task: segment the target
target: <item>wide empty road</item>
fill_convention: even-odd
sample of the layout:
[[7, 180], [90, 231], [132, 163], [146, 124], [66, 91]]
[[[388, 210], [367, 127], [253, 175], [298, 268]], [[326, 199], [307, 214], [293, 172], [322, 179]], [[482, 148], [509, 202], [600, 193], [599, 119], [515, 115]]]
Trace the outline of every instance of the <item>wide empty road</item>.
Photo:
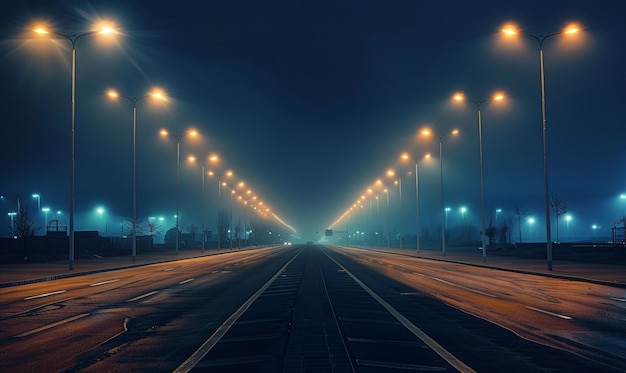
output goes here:
[[293, 245], [242, 251], [0, 289], [0, 371], [171, 372], [282, 372], [391, 372], [410, 371], [519, 372], [626, 371], [626, 303], [623, 289], [606, 286], [455, 264], [354, 248]]

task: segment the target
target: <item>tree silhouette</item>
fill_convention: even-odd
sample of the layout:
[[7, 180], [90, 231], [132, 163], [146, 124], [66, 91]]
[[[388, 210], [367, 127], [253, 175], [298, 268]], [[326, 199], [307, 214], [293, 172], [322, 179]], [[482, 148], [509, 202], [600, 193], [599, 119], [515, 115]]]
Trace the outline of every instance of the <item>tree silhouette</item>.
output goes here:
[[559, 220], [560, 216], [564, 215], [568, 210], [568, 205], [567, 201], [557, 194], [553, 194], [551, 198], [550, 204], [552, 209], [554, 212], [556, 220], [556, 241], [560, 243], [559, 236]]
[[30, 216], [28, 212], [28, 208], [20, 208], [19, 212], [16, 215], [14, 221], [14, 228], [13, 235], [17, 237], [31, 237], [35, 236], [37, 232], [41, 229], [41, 226], [36, 226], [34, 219]]
[[522, 237], [521, 220], [527, 215], [526, 213], [521, 211], [519, 207], [515, 207], [515, 214], [517, 215], [518, 223], [519, 238], [519, 242], [522, 243]]

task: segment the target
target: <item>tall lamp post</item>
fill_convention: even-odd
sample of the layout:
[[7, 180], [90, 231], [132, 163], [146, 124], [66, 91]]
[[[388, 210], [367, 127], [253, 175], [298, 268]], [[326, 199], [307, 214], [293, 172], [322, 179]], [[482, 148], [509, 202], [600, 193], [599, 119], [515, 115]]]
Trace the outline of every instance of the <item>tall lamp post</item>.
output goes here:
[[[399, 225], [400, 236], [399, 243], [399, 248], [402, 249], [403, 234], [403, 230], [402, 225], [403, 227], [402, 206], [402, 182], [401, 175], [397, 175], [397, 179], [394, 181], [398, 184], [399, 188], [399, 216], [400, 220]], [[387, 171], [387, 176], [394, 178], [393, 177], [395, 176], [395, 171], [391, 169]]]
[[[446, 223], [445, 225], [446, 215], [446, 211], [444, 199], [443, 174], [443, 152], [442, 150], [443, 138], [449, 135], [455, 135], [459, 132], [456, 128], [450, 132], [438, 135], [439, 141], [439, 147], [440, 169], [440, 188], [441, 210], [442, 239], [442, 255], [445, 256], [446, 246], [445, 237]], [[422, 131], [422, 135], [428, 136], [431, 135], [431, 131], [426, 129]]]
[[67, 34], [52, 32], [40, 27], [33, 30], [38, 34], [43, 35], [51, 34], [62, 37], [66, 39], [71, 43], [72, 51], [71, 74], [71, 141], [70, 184], [69, 228], [69, 270], [73, 270], [74, 264], [74, 250], [75, 246], [74, 237], [74, 216], [75, 194], [75, 92], [76, 70], [76, 44], [79, 39], [85, 36], [96, 34], [106, 35], [117, 34], [116, 30], [109, 26], [102, 26], [99, 30], [78, 34]]
[[49, 207], [45, 207], [40, 210], [43, 211], [45, 215], [44, 224], [45, 231], [44, 231], [47, 236], [48, 217], [48, 213], [50, 210], [50, 208]]
[[[419, 255], [420, 252], [420, 234], [419, 211], [419, 189], [418, 166], [418, 160], [414, 158], [415, 168], [415, 181], [416, 203], [416, 250]], [[403, 160], [412, 160], [411, 156], [407, 153], [403, 153], [400, 158]], [[430, 158], [430, 154], [426, 154], [423, 158]]]
[[[201, 248], [203, 254], [205, 250], [205, 243], [206, 239], [205, 234], [205, 203], [204, 199], [205, 195], [205, 176], [207, 173], [205, 170], [205, 164], [206, 163], [202, 162], [201, 167], [201, 179], [202, 183], [200, 203], [201, 205], [202, 227], [201, 226], [202, 237], [202, 241]], [[207, 158], [208, 162], [217, 162], [219, 159], [217, 155], [212, 155]], [[195, 161], [195, 157], [191, 156], [190, 155], [189, 160], [193, 162]], [[213, 175], [212, 171], [207, 172], [211, 175]]]
[[133, 218], [132, 227], [132, 261], [135, 262], [136, 258], [136, 243], [137, 239], [136, 234], [137, 217], [136, 198], [136, 140], [137, 112], [137, 102], [144, 99], [151, 97], [155, 99], [164, 100], [165, 98], [164, 94], [160, 91], [156, 90], [148, 95], [138, 97], [124, 96], [113, 90], [108, 90], [107, 95], [112, 98], [123, 98], [129, 100], [133, 106], [133, 205], [132, 220]]
[[17, 212], [9, 212], [8, 215], [10, 219], [11, 229], [11, 236], [15, 236], [14, 227], [14, 221], [15, 217], [17, 214]]
[[[473, 100], [475, 99], [467, 99], [476, 105], [478, 116], [479, 149], [480, 195], [481, 217], [481, 248], [483, 255], [483, 261], [486, 262], [486, 251], [487, 253], [485, 234], [485, 218], [484, 195], [484, 182], [483, 159], [483, 151], [482, 128], [481, 105], [489, 101], [489, 99]], [[466, 98], [463, 93], [457, 93], [452, 97], [457, 101], [464, 101]], [[497, 93], [491, 98], [495, 101], [501, 101], [504, 97], [502, 93]]]
[[[564, 34], [573, 34], [578, 32], [579, 28], [572, 24], [562, 31], [544, 35], [536, 35], [521, 33], [521, 35], [527, 36], [533, 39], [538, 43], [539, 49], [540, 71], [541, 99], [542, 124], [543, 144], [544, 172], [544, 190], [545, 210], [546, 232], [547, 258], [547, 264], [548, 270], [552, 271], [552, 247], [551, 236], [550, 213], [550, 203], [548, 181], [547, 139], [546, 103], [545, 92], [545, 83], [544, 62], [543, 45], [545, 40], [553, 36]], [[505, 35], [514, 36], [520, 34], [514, 26], [508, 25], [501, 30]]]
[[[219, 253], [221, 246], [221, 239], [223, 227], [221, 219], [221, 192], [222, 186], [228, 185], [222, 181], [222, 177], [233, 177], [233, 171], [227, 171], [223, 174], [218, 176], [218, 195], [217, 218], [217, 226], [218, 236], [217, 249]], [[213, 176], [216, 174], [212, 171], [208, 171], [209, 176]]]
[[375, 184], [383, 186], [383, 191], [386, 195], [386, 209], [387, 231], [386, 236], [387, 234], [387, 248], [390, 248], [390, 222], [389, 217], [390, 213], [389, 202], [389, 187], [379, 179], [375, 182], [377, 183]]
[[[176, 179], [176, 228], [176, 233], [175, 254], [178, 255], [179, 249], [180, 234], [179, 217], [179, 193], [180, 155], [180, 144], [182, 135], [178, 135], [170, 134], [167, 130], [163, 129], [159, 132], [163, 137], [170, 136], [174, 137], [177, 141], [177, 156]], [[196, 130], [189, 130], [187, 135], [194, 137], [198, 135]]]
[[40, 222], [41, 212], [41, 198], [40, 194], [36, 193], [34, 194], [32, 194], [32, 198], [33, 198], [37, 199], [37, 203], [38, 219], [37, 217], [38, 222]]

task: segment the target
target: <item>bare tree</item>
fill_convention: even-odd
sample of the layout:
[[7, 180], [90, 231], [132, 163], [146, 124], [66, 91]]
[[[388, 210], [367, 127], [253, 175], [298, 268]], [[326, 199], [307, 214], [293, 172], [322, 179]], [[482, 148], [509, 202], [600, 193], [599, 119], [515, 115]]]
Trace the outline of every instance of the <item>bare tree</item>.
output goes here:
[[560, 243], [559, 236], [559, 220], [560, 216], [564, 215], [568, 210], [568, 205], [567, 201], [557, 194], [553, 194], [551, 198], [550, 204], [552, 209], [554, 212], [556, 220], [556, 241]]
[[527, 216], [527, 214], [526, 213], [521, 211], [519, 207], [516, 206], [515, 209], [515, 213], [517, 216], [518, 224], [519, 238], [519, 242], [522, 243], [522, 235], [521, 222], [523, 218]]
[[197, 241], [196, 237], [198, 230], [199, 232], [199, 227], [194, 224], [191, 224], [189, 228], [189, 232], [191, 233], [193, 242], [195, 242]]
[[162, 232], [160, 223], [159, 225], [156, 219], [149, 219], [146, 227], [148, 234], [151, 238], [151, 243], [154, 243], [154, 238], [160, 236], [161, 232]]
[[500, 234], [501, 240], [505, 242], [506, 244], [510, 244], [511, 242], [511, 229], [509, 228], [512, 224], [512, 218], [510, 217], [505, 219], [505, 220], [500, 228]]
[[17, 237], [31, 237], [35, 236], [37, 232], [41, 229], [41, 226], [36, 226], [34, 219], [30, 216], [28, 212], [28, 208], [20, 208], [19, 212], [16, 214], [14, 222], [14, 228], [13, 235]]

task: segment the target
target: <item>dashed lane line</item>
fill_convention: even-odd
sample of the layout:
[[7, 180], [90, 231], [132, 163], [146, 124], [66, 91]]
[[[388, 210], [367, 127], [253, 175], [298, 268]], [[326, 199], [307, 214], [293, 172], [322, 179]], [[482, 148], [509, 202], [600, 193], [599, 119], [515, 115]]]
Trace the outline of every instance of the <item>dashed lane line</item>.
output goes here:
[[572, 320], [572, 317], [556, 313], [541, 309], [530, 306], [525, 306], [525, 308], [538, 312], [552, 316], [567, 320]]
[[90, 287], [100, 286], [103, 285], [119, 281], [119, 279], [116, 279], [112, 280], [104, 281], [92, 284], [90, 284]]
[[20, 338], [24, 337], [44, 331], [70, 322], [89, 316], [89, 313], [83, 313], [85, 314], [80, 314], [69, 318], [52, 323], [30, 331], [25, 332], [15, 336], [16, 338]]
[[34, 299], [41, 298], [58, 294], [64, 293], [68, 290], [62, 290], [58, 291], [43, 294], [27, 297], [23, 299], [25, 300], [30, 300]]
[[148, 297], [153, 295], [159, 292], [157, 291], [154, 291], [147, 293], [130, 299], [125, 302], [132, 302]]

